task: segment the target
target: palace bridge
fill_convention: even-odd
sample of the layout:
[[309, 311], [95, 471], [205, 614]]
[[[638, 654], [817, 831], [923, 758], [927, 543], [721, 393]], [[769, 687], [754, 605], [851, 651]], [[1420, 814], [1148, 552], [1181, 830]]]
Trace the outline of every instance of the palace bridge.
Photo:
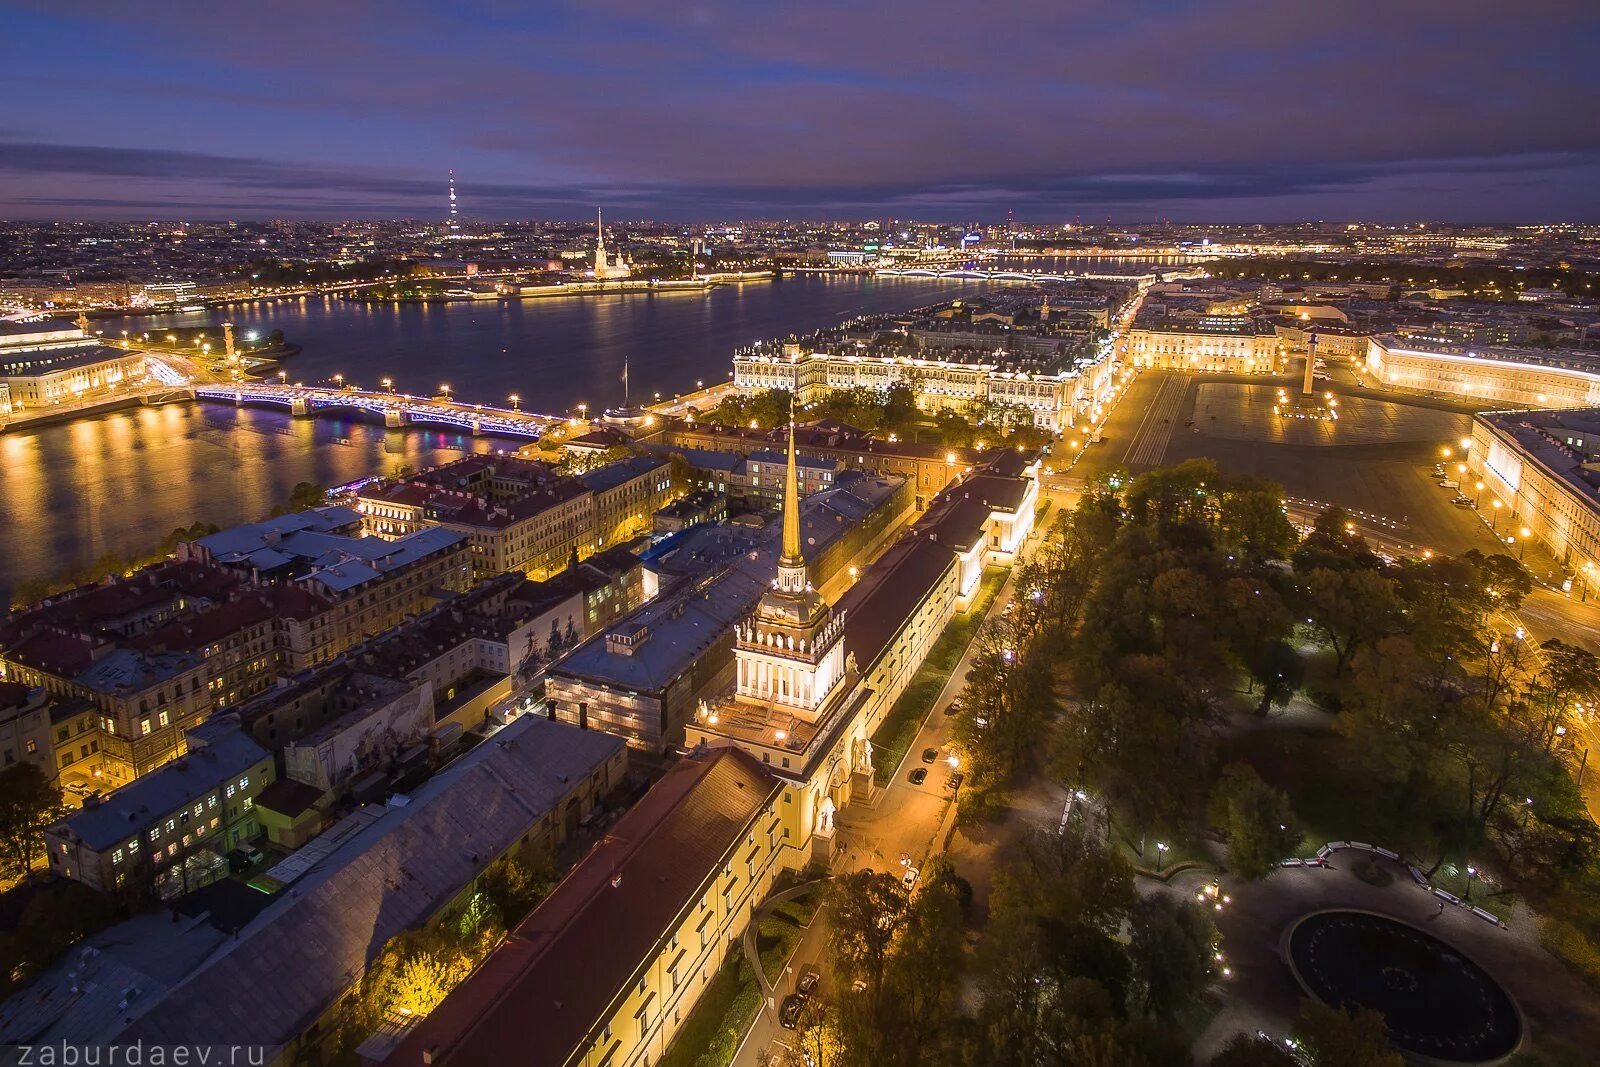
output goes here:
[[243, 382], [223, 384], [195, 384], [194, 398], [245, 405], [254, 404], [284, 407], [297, 416], [311, 416], [322, 412], [355, 411], [381, 416], [386, 426], [394, 429], [412, 424], [445, 425], [470, 432], [539, 439], [553, 426], [566, 421], [564, 417], [478, 404], [351, 388], [333, 389], [264, 382]]

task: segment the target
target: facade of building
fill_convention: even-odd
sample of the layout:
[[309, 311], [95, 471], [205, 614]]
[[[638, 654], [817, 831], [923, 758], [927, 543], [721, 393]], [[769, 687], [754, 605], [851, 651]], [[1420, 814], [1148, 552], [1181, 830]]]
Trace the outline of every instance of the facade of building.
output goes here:
[[82, 329], [60, 321], [26, 324], [0, 323], [0, 419], [17, 412], [86, 399], [133, 384], [146, 378], [146, 354], [106, 345]]
[[1587, 407], [1600, 404], [1600, 359], [1587, 353], [1501, 348], [1471, 349], [1385, 335], [1370, 339], [1365, 360], [1365, 371], [1374, 381], [1390, 388], [1473, 399], [1501, 405], [1532, 408]]
[[1280, 342], [1272, 326], [1248, 317], [1229, 315], [1201, 317], [1194, 319], [1139, 319], [1128, 332], [1126, 343], [1126, 363], [1142, 368], [1257, 374], [1274, 374], [1280, 367]]
[[52, 745], [52, 700], [43, 686], [32, 686], [18, 682], [0, 682], [0, 771], [22, 762], [35, 763], [49, 779], [56, 777], [58, 769]]
[[1468, 457], [1469, 476], [1484, 487], [1477, 495], [1479, 512], [1488, 516], [1500, 537], [1531, 538], [1543, 544], [1564, 569], [1566, 590], [1584, 598], [1600, 590], [1600, 410], [1593, 409], [1479, 413], [1474, 418]]
[[396, 481], [378, 482], [362, 490], [356, 500], [366, 534], [381, 537], [402, 537], [437, 526], [457, 531], [470, 539], [474, 573], [480, 580], [513, 570], [538, 581], [549, 579], [577, 560], [649, 531], [652, 513], [675, 497], [668, 461], [655, 456], [628, 457], [575, 478], [560, 474], [548, 464], [512, 456], [473, 455]]
[[[870, 799], [874, 789], [871, 739], [956, 610], [968, 604], [983, 566], [1013, 560], [1032, 525], [1036, 488], [1033, 463], [1017, 453], [1003, 453], [976, 475], [946, 488], [918, 525], [875, 560], [829, 611], [812, 590], [802, 549], [786, 532], [778, 579], [737, 627], [735, 680], [723, 695], [704, 700], [684, 730], [687, 748], [738, 746], [758, 758], [786, 783], [784, 810], [786, 830], [796, 847], [820, 862], [829, 862], [836, 838], [836, 812], [857, 798]], [[793, 472], [786, 487], [786, 510], [799, 501]]]
[[654, 513], [675, 498], [669, 461], [659, 456], [642, 455], [620, 460], [583, 475], [578, 479], [593, 495], [593, 551], [623, 543], [650, 531]]
[[79, 811], [48, 828], [45, 836], [51, 872], [108, 892], [153, 889], [165, 896], [180, 894], [216, 877], [219, 865], [226, 870], [223, 854], [257, 836], [260, 830], [253, 810], [254, 798], [274, 780], [273, 756], [232, 724], [218, 722], [192, 732], [185, 747], [187, 754], [104, 798], [90, 798]]
[[[683, 744], [683, 728], [702, 698], [728, 687], [734, 675], [734, 623], [750, 610], [773, 579], [778, 553], [772, 530], [713, 529], [685, 531], [645, 560], [647, 590], [653, 579], [658, 595], [637, 611], [622, 617], [569, 651], [550, 666], [545, 679], [549, 714], [563, 721], [616, 733], [640, 750], [660, 753]], [[800, 513], [802, 537], [819, 586], [843, 572], [890, 536], [911, 513], [906, 480], [850, 472], [835, 489], [808, 497]]]
[[880, 391], [901, 383], [911, 386], [916, 404], [927, 411], [964, 410], [983, 403], [1016, 404], [1033, 413], [1035, 424], [1056, 432], [1077, 425], [1103, 395], [1110, 382], [1109, 359], [1085, 362], [1066, 371], [1053, 372], [1009, 369], [999, 360], [965, 362], [956, 358], [864, 355], [805, 350], [799, 343], [787, 342], [776, 352], [763, 345], [734, 354], [734, 384], [739, 393], [751, 395], [777, 388], [792, 393], [800, 403], [809, 404], [834, 390], [862, 387]]
[[485, 962], [381, 1061], [387, 1067], [466, 1067], [480, 1064], [522, 1062], [558, 1067], [639, 1067], [658, 1063], [726, 957], [739, 951], [738, 940], [781, 870], [802, 865], [785, 828], [783, 784], [744, 751], [692, 753], [676, 763]]
[[[850, 426], [831, 420], [825, 420], [795, 428], [798, 456], [850, 468], [868, 469], [907, 477], [913, 489], [916, 510], [920, 510], [944, 487], [986, 460], [984, 450], [948, 447], [878, 439]], [[670, 450], [681, 449], [693, 468], [707, 470], [716, 480], [735, 487], [750, 476], [743, 465], [747, 457], [784, 448], [784, 428], [765, 430], [687, 423], [668, 428], [658, 437], [659, 446]], [[718, 455], [738, 455], [739, 461], [725, 469], [713, 463]], [[770, 489], [770, 467], [764, 464], [761, 474]], [[821, 467], [814, 476], [818, 481], [826, 467]]]

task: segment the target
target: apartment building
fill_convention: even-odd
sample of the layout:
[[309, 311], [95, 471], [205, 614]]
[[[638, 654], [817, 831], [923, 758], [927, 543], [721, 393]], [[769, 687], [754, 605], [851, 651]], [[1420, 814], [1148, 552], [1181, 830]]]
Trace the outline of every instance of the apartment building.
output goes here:
[[215, 722], [191, 732], [184, 746], [186, 754], [106, 797], [89, 797], [81, 809], [45, 830], [45, 839], [51, 872], [104, 891], [151, 891], [173, 897], [207, 883], [226, 871], [225, 852], [257, 837], [260, 828], [253, 809], [255, 798], [275, 779], [272, 755], [231, 723]]
[[395, 481], [377, 483], [361, 491], [356, 500], [366, 533], [382, 537], [404, 537], [435, 526], [458, 531], [470, 540], [474, 572], [480, 579], [514, 570], [540, 582], [554, 576], [572, 562], [649, 531], [651, 514], [674, 497], [668, 461], [654, 457], [629, 457], [572, 479], [546, 464], [513, 456], [472, 456]]

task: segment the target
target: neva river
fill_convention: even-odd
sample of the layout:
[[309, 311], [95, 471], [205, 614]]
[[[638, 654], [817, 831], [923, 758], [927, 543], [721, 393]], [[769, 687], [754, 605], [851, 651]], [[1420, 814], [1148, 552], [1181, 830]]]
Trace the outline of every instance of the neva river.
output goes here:
[[[239, 331], [280, 329], [304, 351], [284, 364], [292, 381], [324, 382], [336, 373], [367, 388], [390, 376], [401, 391], [429, 394], [446, 382], [461, 400], [500, 403], [516, 392], [527, 409], [558, 414], [583, 401], [594, 410], [621, 401], [623, 358], [627, 354], [634, 399], [681, 392], [728, 377], [733, 349], [765, 337], [813, 330], [858, 314], [898, 310], [981, 291], [982, 283], [810, 276], [688, 294], [556, 298], [497, 304], [373, 305], [333, 300], [266, 303], [227, 310]], [[300, 480], [337, 485], [406, 464], [421, 466], [515, 443], [427, 430], [386, 431], [381, 425], [322, 417], [297, 420], [276, 411], [200, 404], [132, 410], [0, 437], [0, 597], [22, 578], [55, 573], [112, 551], [130, 555], [148, 550], [175, 527], [200, 519], [224, 526], [262, 516]], [[140, 319], [104, 320], [109, 333], [223, 321], [222, 311]]]

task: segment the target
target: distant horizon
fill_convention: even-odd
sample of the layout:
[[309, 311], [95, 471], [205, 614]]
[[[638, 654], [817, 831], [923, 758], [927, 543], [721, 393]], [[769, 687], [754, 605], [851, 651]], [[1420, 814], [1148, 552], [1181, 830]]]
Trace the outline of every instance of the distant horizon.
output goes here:
[[[1114, 218], [1094, 221], [1070, 219], [1050, 220], [1017, 216], [1010, 220], [1018, 227], [1062, 228], [1073, 225], [1089, 232], [1109, 227], [1132, 229], [1160, 227], [1206, 228], [1369, 227], [1391, 230], [1439, 228], [1481, 228], [1501, 230], [1600, 225], [1600, 218], [1555, 218], [1527, 221], [1419, 219], [1396, 221], [1367, 218], [1299, 218], [1264, 220]], [[442, 213], [438, 218], [416, 215], [291, 216], [287, 215], [242, 216], [0, 216], [0, 226], [45, 224], [64, 225], [211, 225], [287, 223], [340, 224], [410, 224], [443, 228], [449, 221]], [[806, 224], [861, 225], [870, 222], [889, 222], [914, 227], [988, 227], [1006, 224], [1007, 218], [964, 218], [948, 219], [865, 214], [856, 216], [703, 216], [683, 219], [644, 215], [614, 216], [608, 212], [605, 227], [654, 225], [691, 227]], [[594, 227], [590, 215], [474, 217], [463, 214], [457, 217], [461, 227], [549, 224]]]
[[513, 7], [477, 0], [446, 6], [311, 3], [173, 9], [67, 0], [0, 0], [12, 48], [0, 76], [10, 107], [0, 121], [0, 217], [17, 220], [443, 219], [448, 170], [456, 171], [463, 213], [487, 220], [582, 218], [595, 205], [659, 220], [910, 217], [937, 223], [987, 218], [1151, 220], [1220, 225], [1331, 219], [1500, 225], [1600, 221], [1600, 124], [1581, 120], [1600, 90], [1600, 7], [1564, 1], [1409, 3], [1334, 0], [1275, 18], [1251, 0], [1070, 6], [1023, 0], [983, 11], [951, 0], [891, 0], [848, 8], [700, 0], [687, 7], [549, 2]]

